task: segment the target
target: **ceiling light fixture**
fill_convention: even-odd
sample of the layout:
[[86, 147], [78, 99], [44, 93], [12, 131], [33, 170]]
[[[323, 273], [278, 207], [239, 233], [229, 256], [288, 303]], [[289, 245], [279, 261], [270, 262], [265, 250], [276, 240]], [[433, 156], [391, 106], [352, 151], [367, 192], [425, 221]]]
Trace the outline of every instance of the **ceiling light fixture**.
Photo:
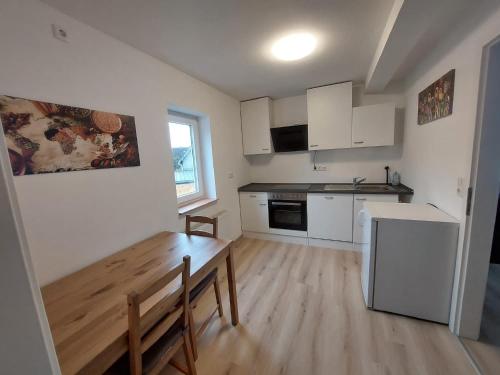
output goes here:
[[311, 33], [305, 32], [300, 32], [296, 33], [293, 33], [279, 39], [273, 44], [271, 49], [272, 53], [277, 59], [285, 61], [293, 61], [301, 59], [311, 54], [315, 49], [317, 44], [317, 40]]

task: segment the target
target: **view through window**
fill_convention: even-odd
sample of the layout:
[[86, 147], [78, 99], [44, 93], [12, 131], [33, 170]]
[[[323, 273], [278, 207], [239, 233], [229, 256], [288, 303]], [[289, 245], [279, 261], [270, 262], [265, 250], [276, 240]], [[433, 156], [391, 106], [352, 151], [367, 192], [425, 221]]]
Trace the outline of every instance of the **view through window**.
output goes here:
[[201, 176], [201, 172], [199, 168], [198, 156], [199, 152], [198, 147], [198, 124], [195, 119], [178, 117], [179, 116], [170, 116], [169, 127], [171, 145], [172, 149], [175, 179], [177, 195], [179, 202], [195, 199], [202, 195]]

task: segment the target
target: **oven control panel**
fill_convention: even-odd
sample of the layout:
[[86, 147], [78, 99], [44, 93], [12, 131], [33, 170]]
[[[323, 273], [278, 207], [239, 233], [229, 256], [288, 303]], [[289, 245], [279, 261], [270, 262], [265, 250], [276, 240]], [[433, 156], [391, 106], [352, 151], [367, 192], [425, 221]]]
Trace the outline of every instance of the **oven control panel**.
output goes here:
[[307, 193], [303, 193], [283, 192], [269, 192], [268, 195], [268, 200], [276, 200], [303, 201], [307, 201]]

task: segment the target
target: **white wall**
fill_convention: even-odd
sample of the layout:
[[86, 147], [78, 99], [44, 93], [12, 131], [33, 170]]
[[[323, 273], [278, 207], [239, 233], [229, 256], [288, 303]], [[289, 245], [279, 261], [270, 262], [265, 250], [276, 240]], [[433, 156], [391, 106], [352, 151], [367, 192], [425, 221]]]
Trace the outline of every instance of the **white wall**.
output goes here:
[[[489, 14], [486, 20], [470, 19], [464, 20], [451, 36], [443, 41], [434, 51], [411, 75], [407, 80], [406, 101], [407, 99], [402, 166], [402, 182], [413, 187], [415, 191], [413, 202], [431, 202], [461, 221], [461, 227], [458, 250], [456, 280], [457, 282], [461, 266], [466, 202], [465, 194], [461, 195], [457, 193], [457, 179], [463, 177], [467, 188], [470, 177], [471, 163], [476, 117], [482, 50], [483, 46], [500, 34], [500, 13], [498, 9]], [[417, 125], [417, 103], [418, 93], [449, 70], [455, 68], [455, 90], [453, 114], [446, 118], [421, 126]], [[453, 305], [457, 300], [458, 290], [456, 281], [455, 286]]]
[[[131, 115], [135, 116], [141, 163], [141, 167], [15, 177], [15, 185], [36, 273], [42, 285], [61, 277], [137, 241], [164, 229], [181, 230], [182, 226], [177, 211], [173, 170], [166, 121], [167, 107], [172, 104], [208, 115], [211, 122], [216, 185], [219, 202], [201, 213], [209, 213], [228, 210], [220, 236], [233, 239], [240, 234], [240, 217], [236, 187], [247, 182], [247, 164], [242, 154], [239, 103], [234, 99], [199, 81], [159, 61], [73, 19], [35, 0], [4, 0], [0, 9], [0, 47], [2, 58], [0, 73], [1, 94], [23, 97]], [[69, 34], [69, 43], [60, 42], [51, 36], [52, 22], [65, 27]], [[234, 179], [227, 178], [232, 171]]]
[[[368, 182], [385, 182], [385, 166], [389, 165], [391, 169], [400, 171], [400, 161], [402, 153], [402, 146], [401, 144], [391, 147], [384, 147], [338, 150], [318, 151], [316, 155], [316, 163], [327, 167], [327, 171], [313, 171], [313, 152], [299, 152], [252, 156], [246, 156], [250, 165], [250, 182], [350, 182], [354, 176], [366, 176]], [[274, 100], [272, 105], [273, 115], [273, 126], [283, 126], [307, 123], [307, 104], [306, 95], [291, 97]], [[396, 102], [398, 109], [398, 114], [404, 114], [405, 97], [401, 94], [373, 95], [364, 95], [361, 87], [353, 89], [353, 105], [357, 106], [389, 102]]]
[[290, 97], [272, 100], [272, 127], [278, 127], [302, 124], [307, 124], [308, 120], [307, 115], [307, 104], [306, 95], [301, 95]]

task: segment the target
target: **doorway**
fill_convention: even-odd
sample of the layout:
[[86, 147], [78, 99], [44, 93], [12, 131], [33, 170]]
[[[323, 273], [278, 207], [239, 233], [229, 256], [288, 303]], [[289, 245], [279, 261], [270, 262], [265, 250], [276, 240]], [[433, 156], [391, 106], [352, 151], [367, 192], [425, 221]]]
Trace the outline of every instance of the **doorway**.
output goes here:
[[462, 342], [482, 374], [494, 374], [500, 367], [500, 253], [498, 249], [500, 240], [499, 198], [500, 188], [500, 120], [500, 37], [484, 47], [478, 108], [478, 113], [471, 174], [471, 186], [465, 237], [465, 262], [462, 280], [461, 308], [459, 312], [458, 331]]

